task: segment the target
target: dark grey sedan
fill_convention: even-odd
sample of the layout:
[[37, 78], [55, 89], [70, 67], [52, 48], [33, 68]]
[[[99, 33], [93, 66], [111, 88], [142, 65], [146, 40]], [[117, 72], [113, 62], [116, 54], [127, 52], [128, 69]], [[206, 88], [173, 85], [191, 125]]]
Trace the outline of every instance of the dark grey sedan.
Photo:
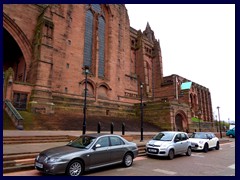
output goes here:
[[38, 170], [47, 174], [61, 174], [65, 173], [71, 176], [79, 176], [85, 171], [97, 168], [115, 164], [122, 163], [125, 167], [129, 167], [133, 164], [133, 160], [138, 154], [138, 148], [136, 143], [130, 142], [118, 135], [110, 134], [96, 134], [89, 134], [83, 135], [72, 141], [66, 145], [49, 149], [43, 151], [36, 157], [35, 162], [35, 168]]

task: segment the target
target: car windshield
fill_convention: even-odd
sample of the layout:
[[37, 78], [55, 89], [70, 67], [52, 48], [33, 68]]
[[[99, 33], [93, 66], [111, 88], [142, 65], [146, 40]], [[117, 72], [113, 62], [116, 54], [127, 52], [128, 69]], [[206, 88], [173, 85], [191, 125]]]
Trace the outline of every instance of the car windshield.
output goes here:
[[67, 144], [67, 146], [69, 146], [79, 148], [89, 148], [95, 140], [96, 138], [97, 137], [87, 136], [81, 136], [72, 141]]
[[160, 133], [158, 133], [155, 137], [154, 135], [153, 140], [167, 141], [171, 141], [173, 139], [174, 133], [169, 133], [163, 132], [165, 133], [162, 132]]
[[207, 139], [207, 138], [206, 134], [202, 133], [194, 133], [189, 137], [192, 138], [196, 138], [203, 139]]

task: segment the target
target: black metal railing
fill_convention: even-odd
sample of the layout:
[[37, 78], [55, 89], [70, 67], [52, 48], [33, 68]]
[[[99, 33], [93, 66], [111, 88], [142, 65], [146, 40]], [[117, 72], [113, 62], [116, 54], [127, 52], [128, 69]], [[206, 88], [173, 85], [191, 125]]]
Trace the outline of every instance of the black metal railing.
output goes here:
[[11, 119], [14, 123], [17, 129], [22, 130], [23, 128], [23, 118], [12, 104], [10, 100], [5, 100], [5, 109]]

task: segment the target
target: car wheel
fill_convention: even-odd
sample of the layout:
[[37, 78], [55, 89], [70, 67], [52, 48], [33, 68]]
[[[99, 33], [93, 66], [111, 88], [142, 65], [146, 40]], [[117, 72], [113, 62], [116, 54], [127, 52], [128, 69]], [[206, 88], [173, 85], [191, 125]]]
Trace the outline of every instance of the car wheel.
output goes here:
[[208, 148], [209, 148], [207, 143], [205, 143], [203, 150], [206, 154], [208, 152]]
[[217, 150], [221, 149], [220, 148], [219, 142], [218, 141], [215, 148]]
[[187, 156], [191, 156], [191, 147], [188, 147], [186, 154]]
[[231, 134], [228, 136], [231, 138], [233, 138], [233, 135]]
[[68, 174], [66, 175], [73, 176], [80, 176], [83, 172], [84, 167], [83, 169], [83, 163], [79, 160], [73, 160], [75, 161], [71, 161], [67, 167], [66, 173]]
[[170, 151], [169, 149], [168, 157], [171, 161], [174, 157], [174, 150], [172, 148]]
[[123, 159], [123, 165], [126, 167], [130, 167], [132, 165], [133, 161], [133, 156], [129, 153], [125, 154], [125, 155]]

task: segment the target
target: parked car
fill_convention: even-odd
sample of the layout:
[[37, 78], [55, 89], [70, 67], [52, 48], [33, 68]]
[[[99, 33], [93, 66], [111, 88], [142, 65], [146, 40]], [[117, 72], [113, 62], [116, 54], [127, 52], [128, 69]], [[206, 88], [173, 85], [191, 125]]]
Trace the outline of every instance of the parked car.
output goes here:
[[175, 155], [179, 154], [186, 153], [187, 157], [191, 155], [191, 143], [187, 134], [188, 133], [183, 132], [169, 131], [162, 131], [164, 132], [160, 132], [153, 137], [153, 139], [146, 143], [146, 154], [148, 155], [161, 156], [165, 156], [169, 158], [169, 159], [173, 159]]
[[219, 140], [214, 134], [215, 133], [209, 132], [195, 132], [190, 135], [189, 140], [191, 141], [192, 145], [192, 149], [195, 150], [201, 150], [205, 152], [209, 152], [207, 151], [211, 148], [216, 148], [214, 149], [219, 150], [220, 147]]
[[231, 129], [230, 129], [226, 132], [226, 136], [233, 137], [235, 137], [235, 127]]
[[70, 176], [79, 176], [85, 171], [91, 170], [97, 168], [115, 164], [122, 163], [125, 167], [129, 167], [133, 164], [133, 160], [138, 154], [138, 148], [136, 143], [130, 142], [118, 135], [110, 134], [106, 134], [97, 133], [93, 134], [89, 134], [83, 135], [68, 143], [67, 145], [48, 149], [43, 151], [39, 153], [35, 160], [35, 168], [40, 171], [47, 174], [61, 174], [65, 173]]

